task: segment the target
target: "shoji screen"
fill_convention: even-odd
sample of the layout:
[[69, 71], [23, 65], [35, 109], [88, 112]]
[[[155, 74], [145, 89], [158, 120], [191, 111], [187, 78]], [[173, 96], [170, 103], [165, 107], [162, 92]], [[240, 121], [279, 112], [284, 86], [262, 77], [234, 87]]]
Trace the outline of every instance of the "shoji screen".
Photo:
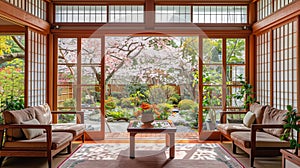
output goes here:
[[30, 29], [27, 29], [27, 46], [26, 44], [27, 49], [26, 70], [26, 82], [27, 88], [26, 86], [27, 94], [26, 92], [27, 98], [27, 106], [33, 106], [43, 104], [46, 102], [46, 66], [47, 52], [46, 48], [47, 40], [47, 35], [45, 35]]
[[273, 48], [274, 46], [273, 55], [273, 72], [274, 98], [273, 102], [274, 102], [273, 106], [282, 109], [286, 109], [286, 105], [293, 105], [295, 108], [297, 104], [297, 44], [297, 36], [296, 32], [297, 28], [297, 21], [293, 21], [284, 25], [273, 30]]
[[256, 82], [257, 80], [256, 87], [257, 99], [263, 104], [267, 104], [279, 109], [286, 109], [286, 105], [292, 105], [293, 107], [297, 107], [297, 76], [298, 64], [297, 55], [298, 41], [297, 37], [298, 21], [292, 21], [290, 22], [275, 28], [268, 32], [257, 36], [256, 46], [257, 50], [256, 67]]
[[270, 52], [270, 40], [271, 40], [270, 36], [271, 32], [267, 32], [257, 36], [257, 47], [256, 45], [257, 51], [257, 78], [256, 88], [257, 100], [262, 104], [270, 104], [271, 89], [270, 82], [271, 61]]

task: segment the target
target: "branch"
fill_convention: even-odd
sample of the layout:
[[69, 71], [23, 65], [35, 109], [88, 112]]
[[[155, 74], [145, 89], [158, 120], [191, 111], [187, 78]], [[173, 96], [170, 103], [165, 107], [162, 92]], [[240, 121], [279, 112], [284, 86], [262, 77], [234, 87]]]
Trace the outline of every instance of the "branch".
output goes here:
[[0, 64], [4, 63], [8, 61], [11, 61], [17, 58], [24, 59], [25, 56], [24, 53], [13, 53], [9, 54], [5, 54], [1, 56], [0, 57]]
[[25, 47], [24, 46], [15, 36], [11, 36], [15, 43], [24, 51], [25, 51]]

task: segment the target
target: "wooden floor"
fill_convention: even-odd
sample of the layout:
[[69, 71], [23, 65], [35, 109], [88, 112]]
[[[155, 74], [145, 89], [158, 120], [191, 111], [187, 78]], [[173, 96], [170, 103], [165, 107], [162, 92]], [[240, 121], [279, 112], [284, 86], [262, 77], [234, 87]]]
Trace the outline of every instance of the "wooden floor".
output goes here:
[[[5, 159], [2, 164], [1, 168], [47, 168], [47, 158], [19, 158], [11, 157]], [[255, 158], [255, 164], [256, 168], [281, 168], [281, 156], [277, 157], [273, 157]], [[110, 133], [106, 135], [106, 140], [96, 141], [88, 141], [85, 143], [129, 143], [129, 135], [126, 133]], [[136, 143], [157, 143], [164, 142], [164, 134], [148, 134], [138, 135], [137, 133]], [[221, 144], [235, 157], [247, 168], [250, 167], [248, 155], [243, 152], [244, 151], [239, 150], [237, 155], [231, 153], [231, 142], [227, 141]], [[202, 141], [198, 141], [197, 133], [186, 133], [180, 134], [176, 133], [176, 143], [189, 143], [204, 142]], [[59, 154], [55, 156], [53, 161], [55, 168], [64, 160], [70, 155], [67, 154]], [[73, 151], [80, 145], [76, 141], [73, 145]], [[219, 141], [208, 141], [214, 143], [219, 143]]]

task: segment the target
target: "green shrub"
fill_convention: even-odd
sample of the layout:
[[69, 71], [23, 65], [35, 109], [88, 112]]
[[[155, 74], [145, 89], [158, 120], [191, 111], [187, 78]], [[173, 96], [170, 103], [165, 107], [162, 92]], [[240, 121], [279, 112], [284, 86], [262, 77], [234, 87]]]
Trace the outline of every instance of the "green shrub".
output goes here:
[[105, 108], [109, 110], [116, 108], [116, 103], [114, 102], [114, 98], [112, 97], [108, 97], [107, 101], [106, 99], [105, 102]]
[[120, 102], [121, 107], [126, 108], [131, 108], [139, 105], [140, 104], [140, 100], [136, 97], [130, 97], [126, 98], [122, 98], [121, 100], [121, 104]]
[[156, 86], [152, 86], [149, 90], [150, 94], [149, 98], [151, 103], [159, 104], [160, 103], [166, 103], [170, 97], [176, 93], [175, 88], [174, 86], [162, 85], [154, 85]]
[[180, 110], [184, 110], [193, 109], [195, 105], [196, 106], [197, 105], [193, 100], [187, 99], [183, 99], [185, 100], [181, 100], [178, 104], [178, 106]]
[[166, 120], [167, 120], [169, 116], [171, 113], [171, 109], [173, 109], [173, 105], [166, 103], [162, 103], [157, 105], [160, 113], [160, 115], [159, 119]]

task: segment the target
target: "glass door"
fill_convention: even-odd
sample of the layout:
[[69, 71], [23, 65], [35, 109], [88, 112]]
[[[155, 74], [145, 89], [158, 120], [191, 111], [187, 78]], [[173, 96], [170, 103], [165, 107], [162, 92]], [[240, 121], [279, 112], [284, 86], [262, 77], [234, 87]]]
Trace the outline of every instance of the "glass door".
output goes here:
[[[87, 138], [90, 139], [104, 139], [104, 132], [101, 123], [103, 123], [104, 118], [102, 117], [100, 104], [101, 98], [101, 88], [100, 90], [101, 76], [101, 38], [58, 38], [57, 41], [58, 46], [57, 57], [57, 110], [62, 111], [84, 111], [84, 123], [86, 124]], [[75, 116], [73, 115], [66, 114], [58, 116], [58, 122], [64, 123], [67, 122], [75, 122]]]

